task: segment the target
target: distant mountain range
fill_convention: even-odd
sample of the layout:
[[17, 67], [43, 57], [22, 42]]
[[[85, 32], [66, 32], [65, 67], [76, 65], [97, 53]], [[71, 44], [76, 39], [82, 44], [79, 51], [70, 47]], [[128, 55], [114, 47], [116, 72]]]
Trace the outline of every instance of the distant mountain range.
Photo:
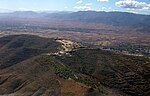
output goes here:
[[62, 11], [45, 11], [41, 12], [27, 11], [16, 11], [14, 12], [4, 13], [0, 13], [1, 18], [2, 17], [6, 16], [4, 17], [18, 17], [22, 18], [20, 17], [25, 18], [36, 18], [39, 17], [37, 18], [42, 17], [46, 17], [50, 15], [50, 17], [55, 17], [57, 15], [66, 15], [72, 12]]
[[150, 31], [150, 15], [143, 15], [130, 13], [124, 12], [104, 12], [88, 11], [78, 11], [80, 12], [76, 12], [67, 14], [61, 14], [53, 15], [55, 14], [50, 14], [49, 17], [56, 18], [60, 18], [58, 19], [62, 18], [68, 20], [75, 20], [84, 22], [93, 23], [102, 23], [115, 26], [128, 26], [136, 28], [139, 27], [137, 28], [141, 27], [141, 29], [144, 29]]
[[138, 28], [148, 32], [150, 31], [150, 15], [143, 15], [130, 13], [124, 12], [106, 12], [100, 11], [102, 12], [94, 11], [87, 11], [71, 12], [39, 12], [39, 13], [31, 11], [15, 11], [17, 12], [9, 13], [2, 13], [1, 12], [0, 17], [10, 17], [29, 18], [45, 18], [54, 19], [52, 18], [58, 19], [78, 21], [92, 23], [101, 23], [116, 26], [127, 26], [135, 28]]

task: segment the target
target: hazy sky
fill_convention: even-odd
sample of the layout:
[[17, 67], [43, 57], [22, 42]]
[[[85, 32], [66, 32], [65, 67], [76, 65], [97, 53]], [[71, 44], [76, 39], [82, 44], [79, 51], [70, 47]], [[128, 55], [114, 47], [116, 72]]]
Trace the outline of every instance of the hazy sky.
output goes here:
[[49, 11], [85, 11], [89, 10], [102, 11], [116, 11], [133, 12], [143, 14], [150, 14], [150, 0], [0, 0], [0, 12], [15, 11]]

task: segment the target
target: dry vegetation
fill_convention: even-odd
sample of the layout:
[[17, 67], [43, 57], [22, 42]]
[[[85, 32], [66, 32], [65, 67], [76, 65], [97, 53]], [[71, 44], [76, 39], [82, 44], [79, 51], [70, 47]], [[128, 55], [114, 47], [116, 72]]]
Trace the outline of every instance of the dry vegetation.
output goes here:
[[[7, 18], [0, 18], [0, 39], [0, 95], [8, 94], [11, 96], [18, 96], [16, 95], [25, 96], [37, 96], [41, 95], [46, 96], [109, 96], [126, 96], [130, 95], [135, 96], [148, 96], [149, 92], [149, 71], [150, 59], [145, 56], [149, 56], [150, 52], [150, 32], [139, 31], [140, 27], [135, 28], [127, 26], [120, 25], [116, 26], [110, 24], [79, 22], [81, 21], [73, 21], [56, 19], [40, 18], [13, 18], [15, 19]], [[133, 53], [138, 52], [147, 55], [142, 55], [142, 57], [136, 56], [128, 56], [130, 51]], [[59, 55], [50, 53], [57, 53], [62, 51], [68, 53]], [[128, 55], [119, 54], [119, 52], [123, 52]], [[27, 35], [17, 35], [19, 34], [29, 34]], [[5, 35], [13, 35], [8, 37]], [[104, 50], [99, 49], [104, 47]], [[110, 51], [103, 51], [108, 49]], [[47, 38], [40, 38], [45, 37]]]
[[[75, 40], [79, 42], [90, 43], [92, 44], [105, 46], [123, 43], [132, 43], [144, 45], [150, 45], [150, 33], [136, 31], [139, 30], [131, 27], [123, 26], [117, 26], [109, 25], [98, 23], [87, 23], [76, 21], [70, 21], [47, 19], [16, 19], [10, 21], [5, 19], [3, 20], [1, 20], [1, 26], [5, 26], [0, 29], [0, 36], [8, 35], [21, 34], [30, 34], [37, 35], [50, 38], [61, 38], [66, 39]], [[13, 24], [14, 26], [11, 25]]]

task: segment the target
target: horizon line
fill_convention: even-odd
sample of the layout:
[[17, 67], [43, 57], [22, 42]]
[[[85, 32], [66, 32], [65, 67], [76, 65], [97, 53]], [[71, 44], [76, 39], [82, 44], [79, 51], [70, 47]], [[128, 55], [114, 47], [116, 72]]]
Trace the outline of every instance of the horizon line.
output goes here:
[[150, 15], [150, 14], [145, 14], [132, 12], [120, 11], [116, 10], [112, 11], [114, 10], [110, 11], [96, 10], [84, 10], [74, 11], [60, 10], [39, 10], [41, 11], [35, 10], [11, 10], [7, 11], [0, 11], [0, 14], [10, 13], [19, 12], [29, 12], [42, 13], [42, 12], [49, 13], [53, 13], [66, 12], [72, 13], [77, 12], [89, 12], [87, 11], [96, 12], [107, 12], [105, 13], [114, 12], [127, 13], [135, 14], [144, 15]]

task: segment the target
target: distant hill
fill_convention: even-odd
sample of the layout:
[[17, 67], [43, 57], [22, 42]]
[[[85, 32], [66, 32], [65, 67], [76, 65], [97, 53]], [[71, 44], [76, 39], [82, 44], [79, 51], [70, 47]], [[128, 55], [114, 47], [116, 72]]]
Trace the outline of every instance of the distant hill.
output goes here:
[[69, 20], [75, 20], [84, 22], [93, 23], [102, 23], [115, 26], [127, 26], [135, 28], [140, 28], [147, 31], [147, 33], [150, 29], [150, 15], [143, 15], [130, 13], [124, 12], [105, 12], [89, 11], [78, 11], [80, 12], [69, 13], [71, 14], [60, 15], [59, 17], [59, 15], [53, 18], [63, 18]]
[[43, 53], [52, 52], [57, 50], [57, 46], [58, 47], [61, 45], [58, 43], [53, 39], [49, 39], [41, 38], [37, 36], [27, 35], [14, 35], [12, 36], [8, 36], [0, 38], [0, 69], [2, 69], [13, 65], [25, 60], [34, 56], [35, 56], [39, 55]]
[[1, 12], [0, 17], [4, 17], [15, 18], [17, 17], [22, 18], [35, 18], [44, 16], [46, 13], [38, 13], [31, 11], [14, 11], [16, 12], [6, 13], [2, 13]]
[[56, 12], [58, 11], [54, 12], [56, 11], [48, 12], [50, 11], [46, 12], [41, 12], [27, 11], [14, 11], [16, 12], [4, 13], [0, 13], [0, 16], [3, 17], [9, 17], [16, 18], [14, 17], [25, 18], [42, 18], [43, 17], [44, 18], [50, 15], [50, 17], [54, 17], [60, 15], [61, 16], [62, 15], [72, 13], [70, 12], [64, 12], [66, 11], [62, 12], [64, 11], [60, 12], [62, 11], [58, 12], [60, 11]]

